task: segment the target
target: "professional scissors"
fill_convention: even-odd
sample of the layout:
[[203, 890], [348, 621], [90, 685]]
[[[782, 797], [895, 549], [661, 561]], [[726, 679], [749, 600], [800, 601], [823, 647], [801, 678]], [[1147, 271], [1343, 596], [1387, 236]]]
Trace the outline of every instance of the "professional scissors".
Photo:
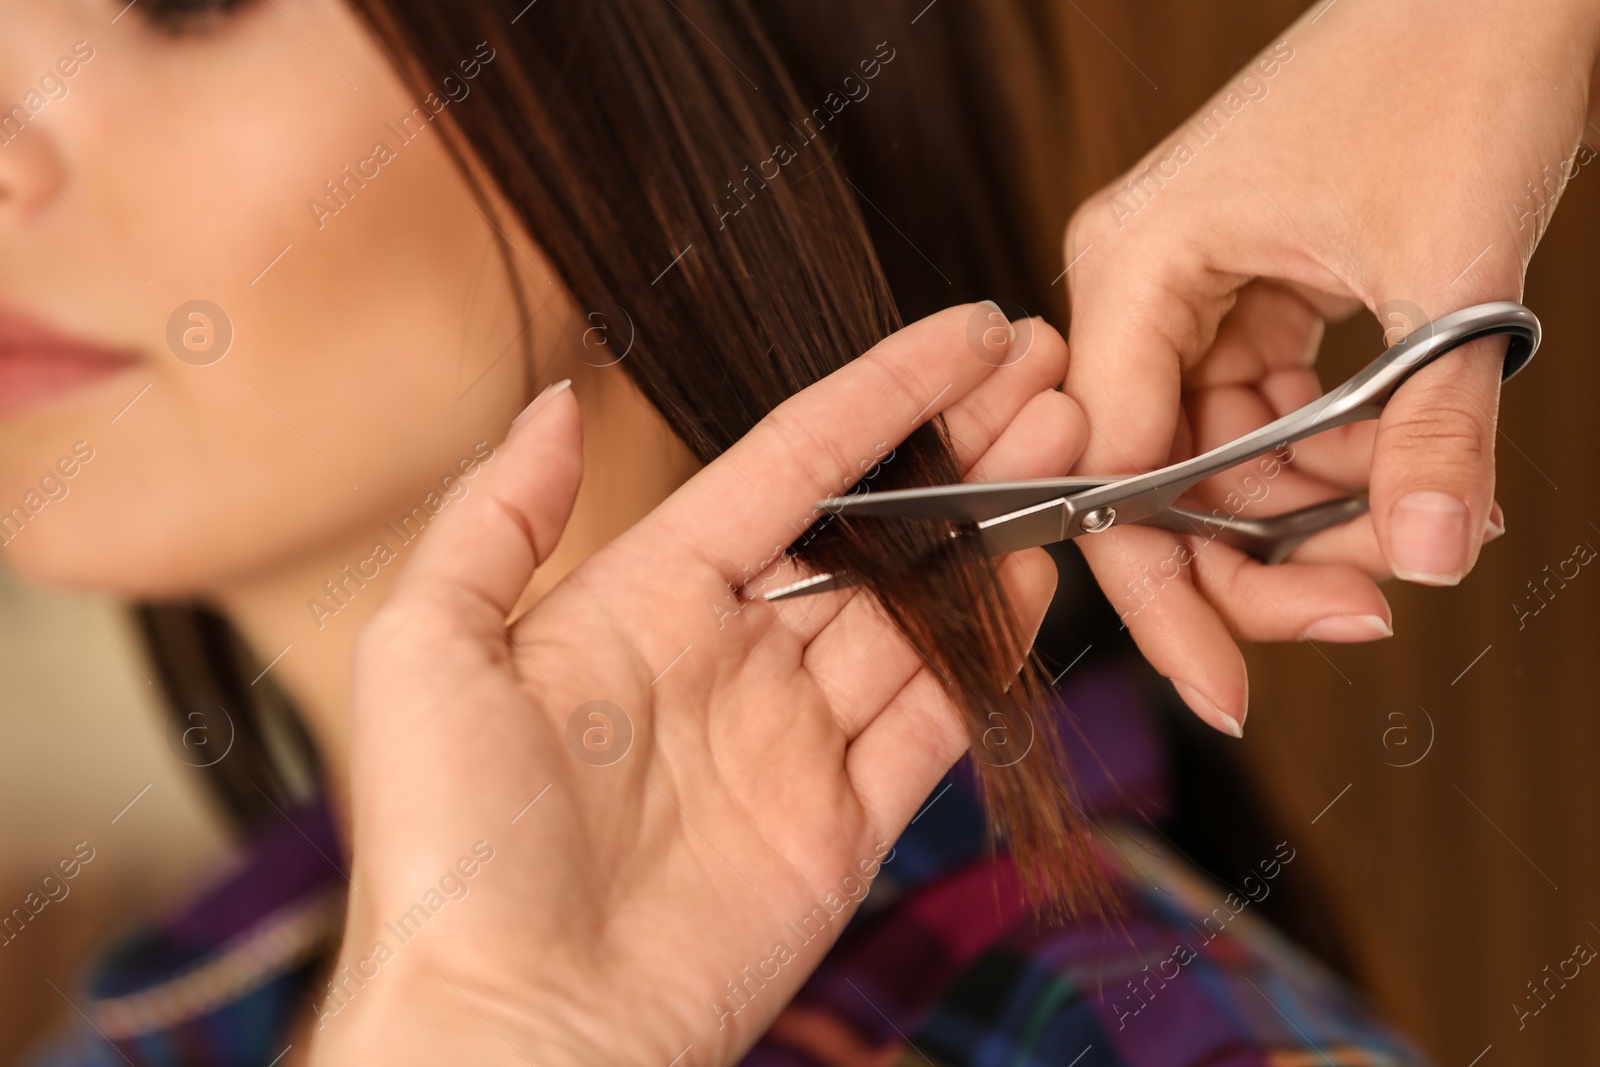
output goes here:
[[[1198, 535], [1236, 547], [1265, 563], [1279, 563], [1309, 536], [1359, 517], [1369, 509], [1365, 497], [1346, 497], [1270, 517], [1246, 517], [1174, 506], [1178, 497], [1198, 483], [1245, 462], [1276, 452], [1299, 440], [1348, 423], [1377, 418], [1397, 389], [1417, 370], [1464, 343], [1500, 334], [1510, 337], [1501, 375], [1506, 381], [1530, 360], [1540, 344], [1541, 327], [1533, 312], [1514, 302], [1491, 302], [1456, 311], [1413, 330], [1342, 385], [1292, 413], [1206, 453], [1145, 474], [1112, 479], [1092, 476], [951, 485], [853, 494], [819, 501], [820, 510], [848, 516], [899, 516], [975, 523], [986, 553], [997, 555], [1135, 524]], [[849, 572], [816, 575], [762, 595], [771, 602], [855, 585]]]

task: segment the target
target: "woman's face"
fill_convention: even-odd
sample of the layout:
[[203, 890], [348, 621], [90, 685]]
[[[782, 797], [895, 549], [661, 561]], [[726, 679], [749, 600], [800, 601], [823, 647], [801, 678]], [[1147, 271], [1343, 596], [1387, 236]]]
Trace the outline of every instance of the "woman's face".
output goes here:
[[[0, 563], [61, 583], [146, 595], [203, 591], [407, 513], [483, 441], [497, 442], [527, 393], [518, 319], [492, 228], [449, 163], [433, 112], [459, 106], [493, 58], [487, 47], [434, 75], [435, 95], [423, 100], [403, 87], [364, 28], [338, 0], [136, 0], [0, 0]], [[536, 335], [565, 300], [533, 274]], [[164, 17], [189, 7], [200, 17]]]

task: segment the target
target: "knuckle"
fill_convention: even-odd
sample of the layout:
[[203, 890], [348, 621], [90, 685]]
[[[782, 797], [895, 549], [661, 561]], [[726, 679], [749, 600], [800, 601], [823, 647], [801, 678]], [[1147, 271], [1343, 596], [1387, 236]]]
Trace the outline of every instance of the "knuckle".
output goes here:
[[[945, 308], [906, 326], [872, 348], [859, 360], [862, 364], [884, 374], [899, 391], [916, 399], [917, 408], [931, 400], [939, 390], [955, 381], [972, 382], [986, 376], [994, 367], [984, 359], [976, 357], [974, 346], [977, 334], [995, 312], [995, 306], [976, 303], [969, 303]], [[1002, 332], [1000, 344], [1002, 348], [1009, 343]]]
[[1064, 235], [1064, 247], [1069, 257], [1097, 238], [1115, 231], [1107, 207], [1111, 198], [1108, 190], [1102, 190], [1083, 201], [1070, 217]]
[[[942, 351], [954, 352], [964, 347], [967, 325], [974, 316], [986, 310], [981, 304], [973, 302], [946, 307], [910, 324], [900, 332], [914, 336], [918, 346], [933, 346]], [[895, 360], [886, 354], [880, 362], [889, 363]]]
[[[873, 365], [887, 381], [894, 395], [891, 399], [902, 400], [914, 406], [912, 410], [920, 410], [937, 396], [944, 385], [930, 385], [925, 379], [920, 367], [911, 361], [897, 358], [889, 358], [875, 361]], [[965, 325], [950, 324], [941, 324], [940, 345], [949, 345], [952, 352], [959, 347], [964, 351]], [[935, 412], [931, 410], [924, 413], [931, 418]]]
[[837, 471], [854, 471], [854, 461], [847, 457], [836, 442], [821, 434], [808, 422], [795, 416], [792, 411], [779, 407], [767, 415], [767, 421], [776, 441], [781, 442], [786, 462], [801, 472], [814, 485], [828, 487], [841, 480], [831, 473]]
[[1476, 465], [1493, 457], [1494, 431], [1480, 412], [1471, 410], [1458, 395], [1453, 399], [1448, 393], [1432, 397], [1425, 407], [1386, 418], [1380, 425], [1377, 450], [1404, 457], [1413, 456], [1448, 456], [1464, 466]]

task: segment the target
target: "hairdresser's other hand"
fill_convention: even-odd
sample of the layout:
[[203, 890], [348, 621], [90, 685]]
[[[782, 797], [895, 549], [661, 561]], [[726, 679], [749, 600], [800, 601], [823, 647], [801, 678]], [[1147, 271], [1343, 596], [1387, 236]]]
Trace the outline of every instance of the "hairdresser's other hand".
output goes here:
[[[1080, 472], [1119, 473], [1147, 470], [1216, 445], [1307, 402], [1321, 392], [1312, 365], [1325, 320], [1364, 306], [1378, 313], [1390, 342], [1429, 319], [1486, 300], [1519, 299], [1525, 266], [1556, 202], [1562, 173], [1593, 155], [1578, 148], [1585, 129], [1600, 12], [1593, 0], [1547, 0], [1533, 18], [1520, 0], [1340, 0], [1318, 3], [1133, 170], [1079, 209], [1065, 239], [1073, 313], [1068, 391], [1082, 404], [1094, 430]], [[1218, 728], [1234, 733], [1247, 711], [1247, 678], [1234, 639], [1361, 641], [1389, 634], [1390, 610], [1373, 580], [1392, 576], [1432, 585], [1455, 584], [1474, 565], [1482, 541], [1504, 529], [1493, 501], [1495, 424], [1504, 338], [1464, 347], [1421, 371], [1397, 393], [1379, 422], [1345, 428], [1295, 446], [1295, 463], [1249, 491], [1246, 468], [1215, 480], [1199, 500], [1231, 510], [1266, 491], [1255, 512], [1274, 513], [1370, 487], [1371, 516], [1305, 544], [1285, 566], [1262, 567], [1232, 549], [1142, 528], [1119, 528], [1078, 542], [1145, 653], [1197, 712]]]
[[[943, 410], [966, 475], [989, 480], [1063, 475], [1088, 436], [1079, 408], [1055, 387], [1067, 370], [1065, 341], [1039, 322], [1027, 358], [998, 369], [975, 357], [967, 338], [974, 307], [947, 310], [895, 333], [860, 359], [789, 400], [632, 529], [581, 564], [513, 625], [502, 621], [563, 530], [581, 477], [579, 408], [569, 390], [550, 390], [514, 428], [477, 491], [436, 522], [358, 647], [354, 717], [354, 866], [346, 939], [312, 1049], [316, 1064], [730, 1064], [763, 1032], [836, 938], [897, 836], [968, 742], [940, 682], [867, 597], [836, 593], [772, 605], [732, 593], [809, 523], [816, 499], [843, 491], [924, 420]], [[1054, 565], [1040, 549], [1006, 557], [1000, 571], [1023, 634], [1035, 633], [1054, 588]], [[787, 926], [811, 917], [806, 942]]]

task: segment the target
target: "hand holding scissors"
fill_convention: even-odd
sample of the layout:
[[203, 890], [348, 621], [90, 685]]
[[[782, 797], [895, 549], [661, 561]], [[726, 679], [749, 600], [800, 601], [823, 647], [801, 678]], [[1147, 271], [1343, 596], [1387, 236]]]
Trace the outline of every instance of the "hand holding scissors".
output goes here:
[[[1365, 514], [1367, 502], [1362, 496], [1336, 499], [1265, 518], [1181, 507], [1175, 501], [1198, 483], [1248, 461], [1279, 452], [1295, 442], [1344, 424], [1378, 417], [1386, 403], [1414, 372], [1460, 345], [1500, 334], [1510, 337], [1502, 370], [1502, 381], [1522, 368], [1538, 348], [1541, 331], [1536, 317], [1520, 304], [1494, 301], [1447, 315], [1408, 334], [1347, 382], [1310, 403], [1250, 433], [1197, 456], [1148, 473], [1118, 478], [1072, 477], [1001, 483], [951, 485], [834, 497], [819, 502], [819, 508], [850, 517], [901, 516], [972, 523], [991, 555], [1101, 533], [1119, 525], [1142, 524], [1229, 544], [1266, 563], [1280, 563], [1307, 537]], [[775, 601], [852, 585], [849, 574], [820, 574], [763, 595]]]

